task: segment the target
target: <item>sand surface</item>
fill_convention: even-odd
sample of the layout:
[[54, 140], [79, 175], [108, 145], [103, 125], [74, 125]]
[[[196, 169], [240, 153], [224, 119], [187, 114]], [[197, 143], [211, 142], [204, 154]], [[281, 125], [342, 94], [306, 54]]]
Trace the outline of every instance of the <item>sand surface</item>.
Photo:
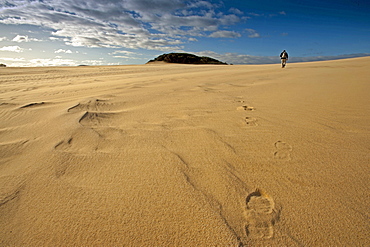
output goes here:
[[290, 64], [284, 70], [278, 65], [219, 66], [215, 65], [151, 65], [96, 67], [0, 68], [0, 246], [370, 246], [370, 168], [370, 57], [346, 60]]

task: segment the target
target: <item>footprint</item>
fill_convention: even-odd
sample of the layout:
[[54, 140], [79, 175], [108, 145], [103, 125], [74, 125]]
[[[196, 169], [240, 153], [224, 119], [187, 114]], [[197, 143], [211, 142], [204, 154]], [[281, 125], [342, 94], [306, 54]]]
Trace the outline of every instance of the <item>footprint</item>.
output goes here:
[[20, 190], [18, 189], [15, 190], [8, 194], [1, 194], [0, 197], [0, 206], [4, 205], [9, 202], [17, 198], [19, 195]]
[[73, 139], [73, 137], [72, 137], [67, 140], [60, 141], [59, 143], [54, 146], [54, 149], [57, 150], [61, 150], [65, 151], [69, 149], [71, 147]]
[[237, 110], [254, 111], [255, 111], [255, 108], [250, 106], [244, 105], [237, 108]]
[[[80, 119], [79, 122], [82, 126], [91, 127], [98, 126], [102, 125], [107, 126], [109, 125], [109, 118], [115, 113], [99, 112], [91, 112], [87, 111]], [[104, 120], [107, 123], [103, 124]]]
[[255, 126], [259, 125], [257, 123], [257, 119], [250, 117], [246, 117], [245, 120], [245, 124], [246, 122], [247, 126]]
[[124, 130], [118, 128], [110, 127], [102, 127], [98, 128], [94, 128], [94, 130], [99, 136], [99, 137], [104, 139], [105, 140], [114, 140], [121, 139], [124, 134], [125, 134]]
[[78, 103], [77, 105], [71, 107], [67, 110], [68, 112], [83, 111], [97, 111], [102, 107], [109, 105], [109, 104], [105, 102], [107, 100], [94, 99], [92, 99], [82, 103]]
[[254, 239], [268, 239], [273, 237], [274, 230], [273, 228], [279, 217], [280, 211], [276, 210], [274, 200], [262, 190], [257, 189], [246, 197], [246, 215], [247, 223], [245, 227], [246, 234], [249, 238]]
[[243, 96], [239, 96], [235, 98], [238, 98], [234, 100], [237, 102], [242, 103], [246, 102], [243, 100]]
[[[66, 111], [70, 112], [79, 113], [81, 117], [77, 120], [82, 127], [72, 134], [72, 136], [63, 140], [58, 142], [53, 148], [57, 151], [71, 153], [87, 153], [100, 151], [102, 146], [108, 146], [110, 141], [121, 139], [124, 133], [124, 131], [118, 127], [122, 122], [120, 117], [122, 112], [121, 106], [126, 103], [122, 102], [112, 103], [107, 100], [95, 99], [91, 99], [89, 100], [71, 107]], [[112, 107], [120, 109], [117, 111], [111, 111]], [[63, 173], [64, 172], [58, 172], [58, 176]]]
[[0, 107], [6, 107], [10, 106], [14, 106], [17, 104], [5, 102], [0, 102]]
[[274, 158], [287, 161], [291, 159], [290, 154], [291, 156], [292, 147], [287, 143], [281, 141], [277, 141], [274, 145], [275, 145], [276, 150], [274, 154]]
[[66, 153], [88, 153], [95, 152], [98, 150], [98, 146], [101, 140], [99, 133], [98, 133], [94, 130], [95, 129], [82, 127], [71, 133], [71, 136], [60, 141], [54, 145], [54, 149], [59, 152]]

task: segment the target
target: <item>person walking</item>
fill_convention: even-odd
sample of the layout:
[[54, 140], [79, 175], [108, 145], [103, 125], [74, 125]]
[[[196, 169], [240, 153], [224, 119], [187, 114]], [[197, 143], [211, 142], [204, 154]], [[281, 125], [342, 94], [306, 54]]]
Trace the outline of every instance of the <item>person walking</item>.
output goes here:
[[285, 49], [284, 51], [283, 49], [283, 51], [280, 55], [282, 66], [283, 69], [286, 65], [286, 61], [288, 60], [288, 54]]

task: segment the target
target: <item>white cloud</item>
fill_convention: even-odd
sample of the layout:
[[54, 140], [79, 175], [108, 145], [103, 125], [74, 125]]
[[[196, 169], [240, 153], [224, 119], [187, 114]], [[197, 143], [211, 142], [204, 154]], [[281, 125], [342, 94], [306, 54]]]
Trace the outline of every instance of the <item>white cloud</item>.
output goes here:
[[62, 53], [70, 54], [74, 53], [70, 50], [59, 49], [54, 52], [55, 53]]
[[249, 33], [248, 36], [250, 38], [260, 38], [260, 35], [256, 30], [252, 29], [244, 29]]
[[219, 31], [213, 32], [213, 33], [209, 35], [209, 37], [216, 38], [237, 38], [242, 36], [238, 33], [233, 31], [228, 31], [222, 30], [224, 31]]
[[28, 36], [26, 36], [16, 35], [18, 36], [14, 37], [12, 41], [20, 43], [21, 42], [29, 42]]
[[24, 49], [18, 46], [5, 46], [1, 48], [0, 47], [0, 51], [16, 52], [19, 53], [24, 51]]
[[15, 42], [19, 42], [17, 43], [24, 42], [36, 41], [40, 41], [40, 40], [33, 38], [29, 38], [28, 36], [16, 35], [18, 36], [14, 37], [12, 41]]
[[129, 59], [132, 57], [127, 56], [123, 56], [122, 55], [118, 56], [114, 56], [112, 57], [119, 58]]
[[[210, 1], [196, 0], [127, 0], [123, 1], [113, 0], [102, 1], [98, 0], [81, 1], [67, 0], [61, 1], [49, 0], [37, 1], [15, 0], [7, 0], [9, 7], [0, 9], [0, 23], [9, 24], [26, 24], [46, 27], [53, 30], [51, 40], [63, 38], [66, 44], [74, 46], [101, 47], [138, 49], [140, 48], [164, 51], [168, 50], [183, 49], [181, 43], [188, 42], [188, 38], [201, 36], [218, 37], [222, 36], [222, 32], [225, 37], [241, 37], [237, 33], [230, 31], [220, 31], [221, 27], [233, 25], [242, 20], [237, 15], [242, 13], [236, 9], [230, 9], [231, 15], [221, 12], [221, 4], [216, 4]], [[26, 36], [17, 36], [16, 42], [27, 41]]]
[[55, 41], [59, 41], [63, 40], [63, 39], [55, 37], [49, 37], [50, 40]]

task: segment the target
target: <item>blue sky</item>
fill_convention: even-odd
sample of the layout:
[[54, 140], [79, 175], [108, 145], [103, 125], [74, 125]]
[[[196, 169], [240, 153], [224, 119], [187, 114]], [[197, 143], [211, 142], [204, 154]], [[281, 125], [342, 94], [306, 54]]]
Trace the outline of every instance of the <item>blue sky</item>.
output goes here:
[[278, 63], [280, 53], [284, 48], [289, 52], [291, 62], [325, 60], [370, 55], [370, 1], [366, 0], [252, 0], [125, 0], [88, 0], [84, 1], [68, 0], [0, 0], [0, 62], [10, 66], [37, 66], [111, 65], [142, 64], [163, 53], [176, 52], [185, 52], [212, 57], [228, 63], [243, 64]]

